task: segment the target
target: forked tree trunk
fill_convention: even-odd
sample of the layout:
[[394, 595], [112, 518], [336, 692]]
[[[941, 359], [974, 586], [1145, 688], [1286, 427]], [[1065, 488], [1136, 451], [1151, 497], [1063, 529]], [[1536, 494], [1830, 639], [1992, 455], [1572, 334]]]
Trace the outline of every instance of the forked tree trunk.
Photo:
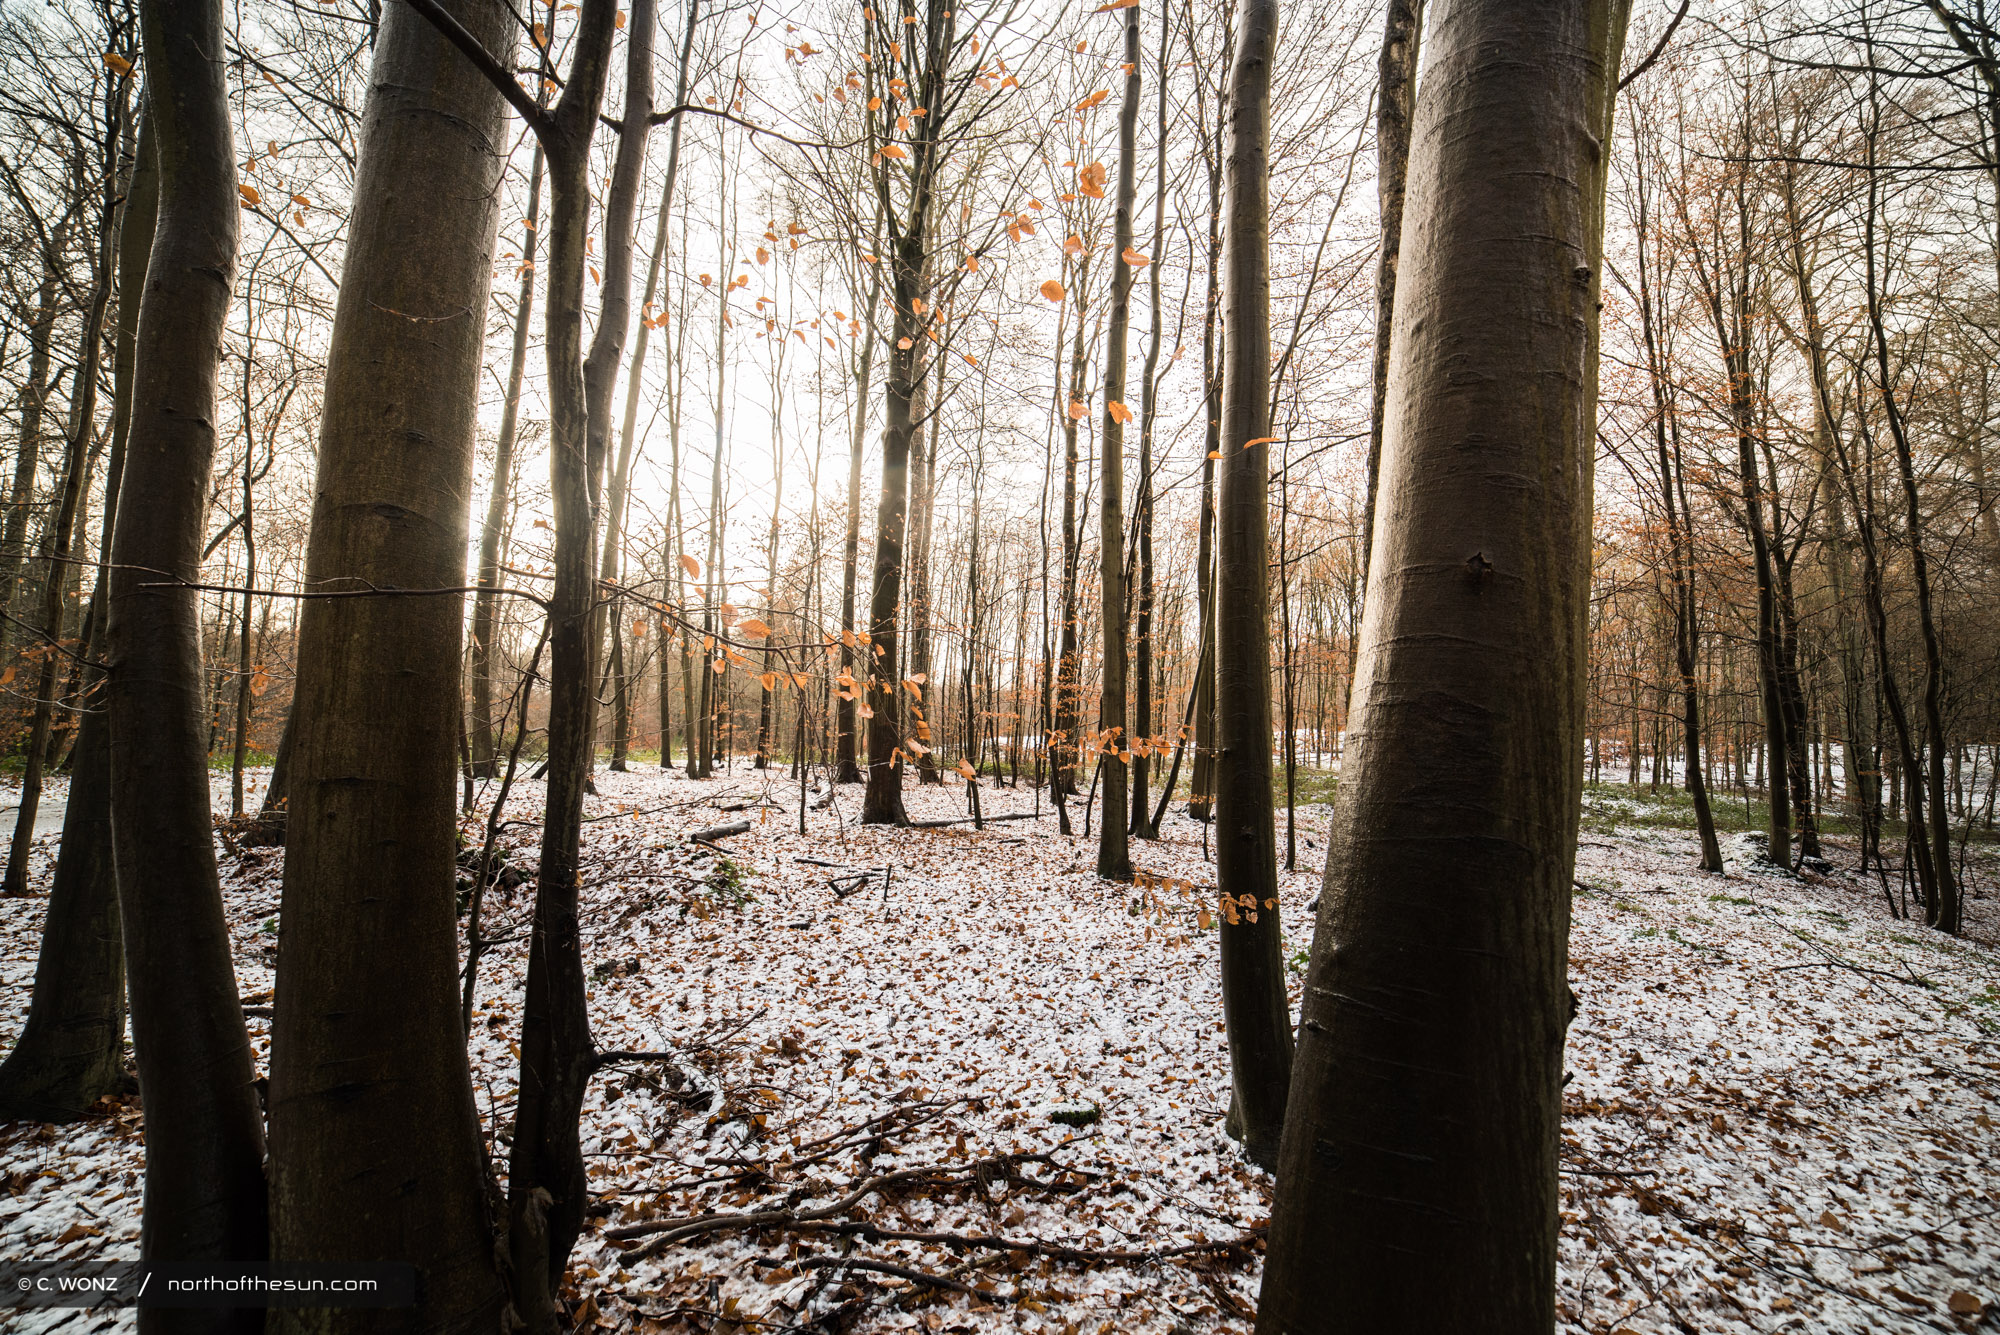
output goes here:
[[[417, 1312], [357, 1309], [334, 1314], [338, 1330], [490, 1331], [505, 1301], [486, 1198], [486, 1162], [458, 1013], [456, 774], [459, 742], [462, 599], [419, 595], [320, 599], [305, 603], [300, 629], [270, 1094], [272, 1246], [280, 1261], [407, 1261], [419, 1270]], [[463, 582], [488, 297], [505, 154], [502, 98], [424, 19], [401, 5], [385, 10], [364, 111], [353, 214], [328, 362], [306, 580], [315, 591], [449, 588]], [[513, 16], [496, 0], [451, 0], [453, 16], [489, 49], [512, 58]], [[327, 1313], [278, 1308], [272, 1331], [327, 1330]]]
[[550, 462], [555, 531], [555, 567], [551, 606], [547, 792], [523, 1012], [519, 1093], [509, 1164], [508, 1237], [517, 1310], [533, 1335], [553, 1335], [556, 1324], [555, 1296], [582, 1222], [587, 1187], [577, 1122], [593, 1059], [578, 918], [582, 805], [591, 770], [595, 540], [582, 324], [590, 209], [589, 148], [604, 96], [617, 11], [614, 0], [583, 0], [566, 87], [547, 121], [544, 139], [551, 192], [546, 337], [552, 433]]
[[1277, 889], [1273, 784], [1268, 568], [1268, 495], [1271, 379], [1268, 190], [1272, 69], [1279, 17], [1277, 0], [1239, 0], [1225, 153], [1224, 353], [1217, 523], [1215, 827], [1222, 993], [1233, 1080], [1229, 1127], [1253, 1162], [1269, 1168], [1277, 1162], [1293, 1054]]
[[[148, 502], [121, 507], [113, 544], [107, 631], [113, 843], [126, 945], [133, 1039], [146, 1115], [147, 1162], [141, 1252], [145, 1261], [260, 1261], [268, 1251], [262, 1113], [231, 955], [213, 849], [198, 605], [191, 583], [198, 579], [217, 418], [217, 375], [237, 253], [238, 198], [227, 87], [221, 0], [147, 0], [140, 13], [160, 185], [157, 221], [139, 323], [125, 491]], [[141, 1331], [262, 1330], [264, 1314], [256, 1309], [148, 1310], [140, 1312]]]
[[1263, 1335], [1405, 1329], [1419, 1294], [1428, 1327], [1506, 1335], [1546, 1335], [1555, 1323], [1561, 1056], [1567, 1018], [1566, 941], [1580, 801], [1605, 144], [1628, 7], [1625, 0], [1452, 0], [1433, 14], [1426, 80], [1416, 109], [1385, 428], [1378, 546], [1364, 618], [1350, 742], [1331, 833], [1257, 1324]]

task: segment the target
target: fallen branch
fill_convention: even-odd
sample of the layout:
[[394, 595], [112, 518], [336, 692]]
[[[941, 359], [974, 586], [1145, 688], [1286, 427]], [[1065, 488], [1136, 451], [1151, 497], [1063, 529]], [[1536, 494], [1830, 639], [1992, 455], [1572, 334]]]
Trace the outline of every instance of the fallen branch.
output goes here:
[[790, 1259], [755, 1257], [748, 1262], [752, 1267], [770, 1269], [808, 1270], [821, 1269], [848, 1269], [881, 1273], [932, 1287], [989, 1299], [999, 1295], [979, 1291], [959, 1281], [891, 1263], [853, 1257], [819, 1255]]
[[749, 832], [753, 824], [746, 819], [729, 823], [696, 830], [686, 837], [692, 841], [701, 842], [718, 839]]
[[652, 1241], [633, 1252], [633, 1259], [649, 1258], [676, 1240], [713, 1232], [781, 1226], [789, 1227], [830, 1219], [847, 1212], [869, 1196], [898, 1185], [968, 1174], [979, 1177], [1033, 1162], [1059, 1168], [1050, 1152], [1020, 1152], [988, 1157], [962, 1165], [939, 1165], [898, 1170], [868, 1178], [844, 1195], [825, 1205], [803, 1210], [780, 1208], [710, 1214], [683, 1220], [644, 1221], [605, 1231], [604, 1237], [618, 1243], [651, 1236]]
[[914, 821], [907, 822], [905, 828], [916, 829], [939, 828], [982, 821], [987, 824], [1005, 821], [1030, 820], [1039, 819], [1039, 814], [1030, 812], [976, 817]]
[[798, 1232], [829, 1232], [874, 1241], [914, 1242], [960, 1249], [1016, 1252], [1080, 1264], [1141, 1264], [1199, 1254], [1247, 1251], [1264, 1237], [1263, 1229], [1253, 1229], [1236, 1238], [1203, 1241], [1160, 1248], [1091, 1248], [1034, 1239], [1011, 1239], [1002, 1236], [888, 1228], [871, 1223], [815, 1222], [800, 1224]]

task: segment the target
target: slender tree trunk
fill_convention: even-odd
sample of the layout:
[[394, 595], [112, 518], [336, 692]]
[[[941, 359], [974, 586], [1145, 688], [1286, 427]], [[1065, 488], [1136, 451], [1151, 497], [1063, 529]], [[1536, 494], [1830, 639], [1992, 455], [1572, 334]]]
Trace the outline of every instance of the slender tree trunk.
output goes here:
[[[43, 256], [43, 275], [28, 332], [29, 353], [19, 404], [20, 423], [15, 462], [4, 525], [0, 535], [0, 607], [12, 613], [20, 587], [20, 571], [27, 554], [27, 531], [34, 504], [35, 478], [39, 465], [59, 299], [65, 275], [59, 265], [61, 245], [67, 242], [68, 229], [67, 225], [57, 230], [55, 246]], [[0, 643], [18, 639], [18, 629], [10, 625], [0, 630]]]
[[[862, 478], [869, 404], [868, 398], [876, 338], [876, 313], [880, 298], [882, 265], [872, 266], [867, 306], [863, 319], [855, 381], [855, 406], [851, 431], [842, 583], [840, 671], [851, 677], [857, 664], [856, 597], [858, 578]], [[838, 695], [835, 705], [836, 728], [835, 783], [862, 783], [859, 765], [856, 692], [851, 687]], [[871, 243], [879, 250], [879, 239]]]
[[1138, 494], [1135, 503], [1137, 529], [1137, 611], [1135, 632], [1133, 736], [1144, 745], [1134, 745], [1129, 829], [1133, 837], [1148, 840], [1158, 839], [1158, 824], [1153, 818], [1149, 784], [1154, 755], [1162, 739], [1155, 730], [1154, 669], [1155, 574], [1153, 546], [1153, 449], [1158, 403], [1158, 366], [1164, 329], [1161, 290], [1169, 128], [1167, 94], [1171, 7], [1162, 3], [1157, 71], [1154, 219], [1149, 254], [1149, 328], [1142, 383]]
[[[71, 779], [26, 1023], [0, 1070], [0, 1120], [70, 1121], [83, 1117], [99, 1097], [123, 1087], [125, 1026], [124, 953], [110, 826], [109, 723], [102, 672], [88, 668], [77, 696], [82, 717], [71, 761]], [[158, 198], [158, 171], [149, 124], [142, 124], [119, 233], [117, 325], [114, 340], [113, 444], [107, 470], [100, 564], [107, 563], [116, 520], [131, 414], [133, 350]], [[109, 589], [104, 575], [99, 577], [88, 620], [101, 625]]]
[[1268, 567], [1268, 496], [1271, 356], [1267, 201], [1272, 78], [1279, 16], [1277, 0], [1239, 0], [1236, 45], [1231, 73], [1226, 156], [1226, 233], [1223, 291], [1227, 347], [1224, 361], [1216, 557], [1216, 865], [1220, 893], [1221, 979], [1233, 1085], [1231, 1128], [1252, 1161], [1268, 1168], [1277, 1163], [1293, 1054], [1277, 888], [1273, 793]]
[[[1902, 499], [1925, 670], [1922, 700], [1925, 762], [1922, 770], [1909, 764], [1910, 838], [1914, 846], [1928, 841], [1934, 881], [1925, 901], [1927, 925], [1956, 936], [1961, 930], [1961, 899], [1953, 862], [1944, 755], [1947, 739], [1943, 721], [1944, 662], [1934, 614], [1928, 554], [1912, 452], [1901, 405], [1895, 394], [1882, 309], [1876, 249], [1879, 181], [1872, 170], [1868, 175], [1864, 244], [1866, 301], [1879, 393], [1891, 439]], [[1866, 151], [1872, 165], [1876, 148], [1872, 122]], [[1920, 816], [1921, 799], [1928, 801], [1928, 817]], [[1886, 687], [1889, 668], [1882, 669]], [[1877, 631], [1887, 636], [1885, 623]], [[1871, 110], [1875, 91], [1871, 83]]]
[[1124, 422], [1133, 415], [1125, 403], [1133, 265], [1127, 257], [1134, 249], [1133, 209], [1136, 190], [1137, 122], [1141, 95], [1139, 6], [1124, 9], [1124, 87], [1119, 116], [1119, 153], [1114, 205], [1112, 276], [1104, 378], [1105, 408], [1101, 425], [1099, 555], [1103, 650], [1097, 748], [1103, 758], [1104, 816], [1097, 853], [1096, 874], [1103, 879], [1130, 881], [1132, 873], [1128, 842], [1129, 771], [1134, 755], [1127, 700], [1128, 614], [1124, 573]]
[[1423, 22], [1423, 0], [1388, 0], [1385, 37], [1379, 59], [1376, 107], [1380, 238], [1376, 274], [1376, 314], [1369, 446], [1367, 455], [1361, 541], [1361, 581], [1364, 600], [1371, 566], [1388, 383], [1390, 348], [1416, 86]]
[[[148, 1], [140, 9], [150, 117], [159, 168], [157, 220], [138, 330], [125, 488], [148, 503], [121, 507], [113, 544], [108, 626], [112, 835], [126, 950], [134, 1045], [146, 1116], [147, 1159], [141, 1254], [148, 1262], [256, 1262], [268, 1252], [262, 1114], [231, 956], [212, 844], [198, 606], [195, 593], [215, 439], [217, 375], [237, 253], [238, 203], [220, 0]], [[148, 1310], [141, 1311], [141, 1331], [261, 1331], [264, 1315], [256, 1309]]]
[[1056, 741], [1052, 772], [1052, 791], [1067, 834], [1068, 817], [1060, 802], [1078, 791], [1077, 765], [1081, 755], [1080, 638], [1078, 595], [1081, 541], [1078, 484], [1079, 456], [1079, 416], [1086, 399], [1081, 389], [1086, 369], [1086, 319], [1090, 255], [1087, 250], [1076, 270], [1073, 307], [1075, 321], [1069, 371], [1069, 395], [1064, 407], [1063, 565], [1060, 598], [1059, 657], [1055, 703]]
[[[1220, 140], [1222, 126], [1219, 119], [1214, 136], [1204, 135], [1204, 157], [1208, 167], [1209, 195], [1206, 294], [1203, 325], [1203, 380], [1205, 428], [1196, 566], [1201, 644], [1212, 649], [1214, 643], [1215, 519], [1216, 462], [1221, 458], [1222, 377], [1218, 345], [1221, 315], [1221, 197], [1223, 169]], [[1194, 716], [1194, 749], [1187, 814], [1200, 822], [1210, 820], [1215, 790], [1215, 655], [1210, 651], [1197, 659]]]
[[[653, 314], [667, 249], [681, 152], [683, 121], [678, 115], [671, 120], [667, 163], [649, 265], [641, 302], [639, 326], [629, 371], [620, 450], [621, 459], [629, 459], [637, 429], [637, 418], [652, 330], [666, 325], [666, 313]], [[661, 770], [673, 767], [670, 709], [669, 646], [670, 622], [661, 622], [657, 652], [660, 660], [659, 697]], [[673, 105], [678, 106], [686, 102], [693, 42], [699, 15], [700, 0], [689, 0], [682, 35]], [[678, 493], [678, 411], [673, 412], [670, 426], [674, 449], [669, 525], [664, 561], [664, 583], [673, 588], [679, 588], [672, 528]], [[617, 685], [621, 710], [630, 708], [624, 703], [626, 690], [621, 669]], [[671, 600], [676, 614], [680, 606], [677, 595]], [[614, 756], [614, 768], [622, 768], [621, 757]], [[678, 409], [677, 395], [671, 408]]]
[[98, 155], [101, 199], [98, 212], [89, 301], [83, 313], [83, 327], [63, 470], [52, 513], [42, 529], [41, 554], [46, 566], [38, 624], [46, 641], [32, 688], [34, 701], [14, 829], [0, 893], [12, 898], [27, 894], [27, 871], [51, 739], [59, 669], [64, 658], [52, 648], [63, 641], [64, 604], [70, 576], [65, 567], [74, 539], [78, 516], [87, 501], [85, 485], [94, 455], [100, 356], [104, 323], [116, 272], [119, 227], [125, 191], [119, 163], [127, 116], [122, 101], [129, 79], [113, 79], [114, 93], [105, 108], [106, 130]]
[[590, 411], [583, 360], [582, 320], [590, 204], [590, 144], [604, 98], [617, 15], [615, 0], [583, 0], [573, 40], [571, 66], [559, 101], [536, 121], [551, 189], [545, 335], [551, 420], [550, 467], [555, 530], [554, 578], [551, 597], [547, 791], [524, 1000], [517, 1102], [509, 1165], [507, 1237], [515, 1308], [531, 1335], [554, 1335], [556, 1294], [583, 1217], [587, 1187], [577, 1122], [593, 1061], [578, 918], [582, 805], [591, 770], [596, 546]]
[[[908, 550], [904, 620], [909, 647], [908, 662], [910, 680], [919, 674], [927, 681], [932, 674], [932, 646], [931, 553], [934, 518], [938, 432], [934, 429], [932, 404], [943, 405], [942, 358], [935, 359], [940, 378], [934, 401], [930, 392], [930, 359], [919, 356], [912, 413], [912, 475], [910, 517], [906, 526]], [[914, 757], [920, 784], [942, 784], [935, 754], [928, 750]], [[924, 351], [925, 341], [918, 342], [918, 352]]]
[[924, 318], [915, 307], [923, 298], [925, 225], [921, 216], [911, 221], [891, 251], [893, 316], [885, 401], [882, 480], [877, 507], [877, 537], [870, 606], [869, 668], [861, 698], [869, 704], [867, 784], [862, 815], [863, 823], [906, 825], [901, 783], [901, 744], [897, 625], [902, 593], [909, 464], [924, 368], [916, 345], [925, 338]]
[[[602, 217], [604, 243], [599, 318], [584, 366], [591, 501], [601, 532], [599, 579], [606, 587], [616, 582], [622, 567], [622, 529], [634, 435], [626, 430], [606, 487], [604, 476], [610, 453], [613, 396], [632, 319], [632, 273], [639, 192], [654, 109], [653, 60], [657, 21], [655, 0], [632, 0], [627, 32], [624, 101], [617, 148]], [[623, 771], [629, 738], [629, 703], [624, 673], [620, 599], [608, 595], [594, 602], [591, 647], [594, 666], [608, 639], [614, 703], [610, 769]], [[594, 758], [598, 695], [593, 691], [590, 702]]]
[[[458, 1013], [456, 764], [460, 722], [461, 600], [422, 596], [312, 600], [301, 611], [280, 967], [273, 1026], [270, 1104], [273, 1253], [281, 1261], [380, 1260], [414, 1263], [419, 1273], [417, 1322], [429, 1330], [489, 1331], [504, 1302], [486, 1196], [486, 1162]], [[328, 364], [306, 581], [314, 590], [447, 588], [463, 579], [488, 297], [505, 152], [502, 98], [422, 17], [399, 5], [385, 11], [362, 126], [353, 218]], [[409, 1326], [408, 1311], [276, 1309], [273, 1331], [385, 1331]], [[491, 0], [454, 0], [453, 15], [490, 50], [511, 58], [515, 28], [508, 8]]]
[[494, 458], [493, 475], [480, 543], [477, 585], [471, 629], [472, 723], [469, 742], [474, 777], [489, 778], [496, 776], [498, 743], [494, 729], [493, 677], [496, 658], [501, 552], [512, 488], [515, 449], [518, 439], [520, 402], [525, 372], [534, 298], [540, 205], [544, 171], [544, 151], [537, 141], [532, 156], [525, 236], [518, 268], [520, 282], [513, 312], [514, 328], [508, 376]]
[[1544, 1335], [1555, 1325], [1561, 1056], [1569, 1008], [1565, 952], [1579, 806], [1586, 667], [1604, 153], [1628, 7], [1623, 0], [1455, 0], [1433, 16], [1425, 88], [1416, 110], [1383, 450], [1381, 532], [1355, 677], [1353, 726], [1331, 835], [1257, 1323], [1264, 1335], [1404, 1329], [1416, 1294], [1436, 1329]]
[[1652, 394], [1657, 475], [1667, 523], [1676, 669], [1679, 677], [1680, 711], [1687, 759], [1686, 782], [1695, 811], [1703, 871], [1719, 874], [1725, 871], [1701, 762], [1701, 724], [1696, 668], [1698, 640], [1694, 586], [1695, 570], [1675, 401], [1659, 338], [1648, 249], [1651, 236], [1643, 160], [1635, 165], [1639, 290], [1642, 330]]

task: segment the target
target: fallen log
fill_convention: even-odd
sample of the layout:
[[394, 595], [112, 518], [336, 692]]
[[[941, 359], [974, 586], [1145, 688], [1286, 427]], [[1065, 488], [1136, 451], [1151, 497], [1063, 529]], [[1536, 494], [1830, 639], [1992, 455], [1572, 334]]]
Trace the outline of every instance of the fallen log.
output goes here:
[[697, 841], [713, 840], [749, 832], [753, 824], [747, 819], [696, 830], [687, 836], [690, 840]]

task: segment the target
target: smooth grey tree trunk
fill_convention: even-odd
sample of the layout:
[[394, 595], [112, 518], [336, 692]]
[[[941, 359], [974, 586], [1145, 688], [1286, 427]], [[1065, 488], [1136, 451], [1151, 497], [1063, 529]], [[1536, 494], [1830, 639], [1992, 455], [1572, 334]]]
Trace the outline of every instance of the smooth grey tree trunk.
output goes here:
[[[124, 490], [148, 503], [120, 506], [113, 544], [107, 628], [112, 836], [125, 938], [133, 1040], [145, 1110], [147, 1154], [141, 1253], [145, 1261], [256, 1262], [268, 1253], [263, 1123], [214, 860], [198, 606], [195, 592], [216, 437], [217, 377], [237, 255], [239, 197], [227, 93], [222, 0], [146, 0], [140, 11], [150, 116], [159, 169], [157, 220], [137, 332], [132, 412]], [[255, 1309], [144, 1309], [140, 1331], [261, 1331], [264, 1315]]]
[[1262, 1335], [1403, 1330], [1420, 1302], [1426, 1327], [1504, 1335], [1546, 1335], [1555, 1325], [1561, 1053], [1569, 1009], [1566, 949], [1581, 784], [1605, 148], [1628, 8], [1626, 0], [1439, 0], [1428, 31], [1429, 61], [1415, 115], [1388, 393], [1376, 552], [1365, 609], [1350, 735], [1308, 978], [1257, 1326]]
[[1222, 282], [1224, 349], [1216, 533], [1215, 843], [1223, 1004], [1231, 1062], [1232, 1098], [1228, 1127], [1252, 1162], [1269, 1168], [1277, 1162], [1293, 1056], [1277, 884], [1272, 746], [1268, 512], [1271, 359], [1268, 201], [1271, 95], [1279, 14], [1277, 0], [1239, 0], [1225, 149], [1225, 243]]

